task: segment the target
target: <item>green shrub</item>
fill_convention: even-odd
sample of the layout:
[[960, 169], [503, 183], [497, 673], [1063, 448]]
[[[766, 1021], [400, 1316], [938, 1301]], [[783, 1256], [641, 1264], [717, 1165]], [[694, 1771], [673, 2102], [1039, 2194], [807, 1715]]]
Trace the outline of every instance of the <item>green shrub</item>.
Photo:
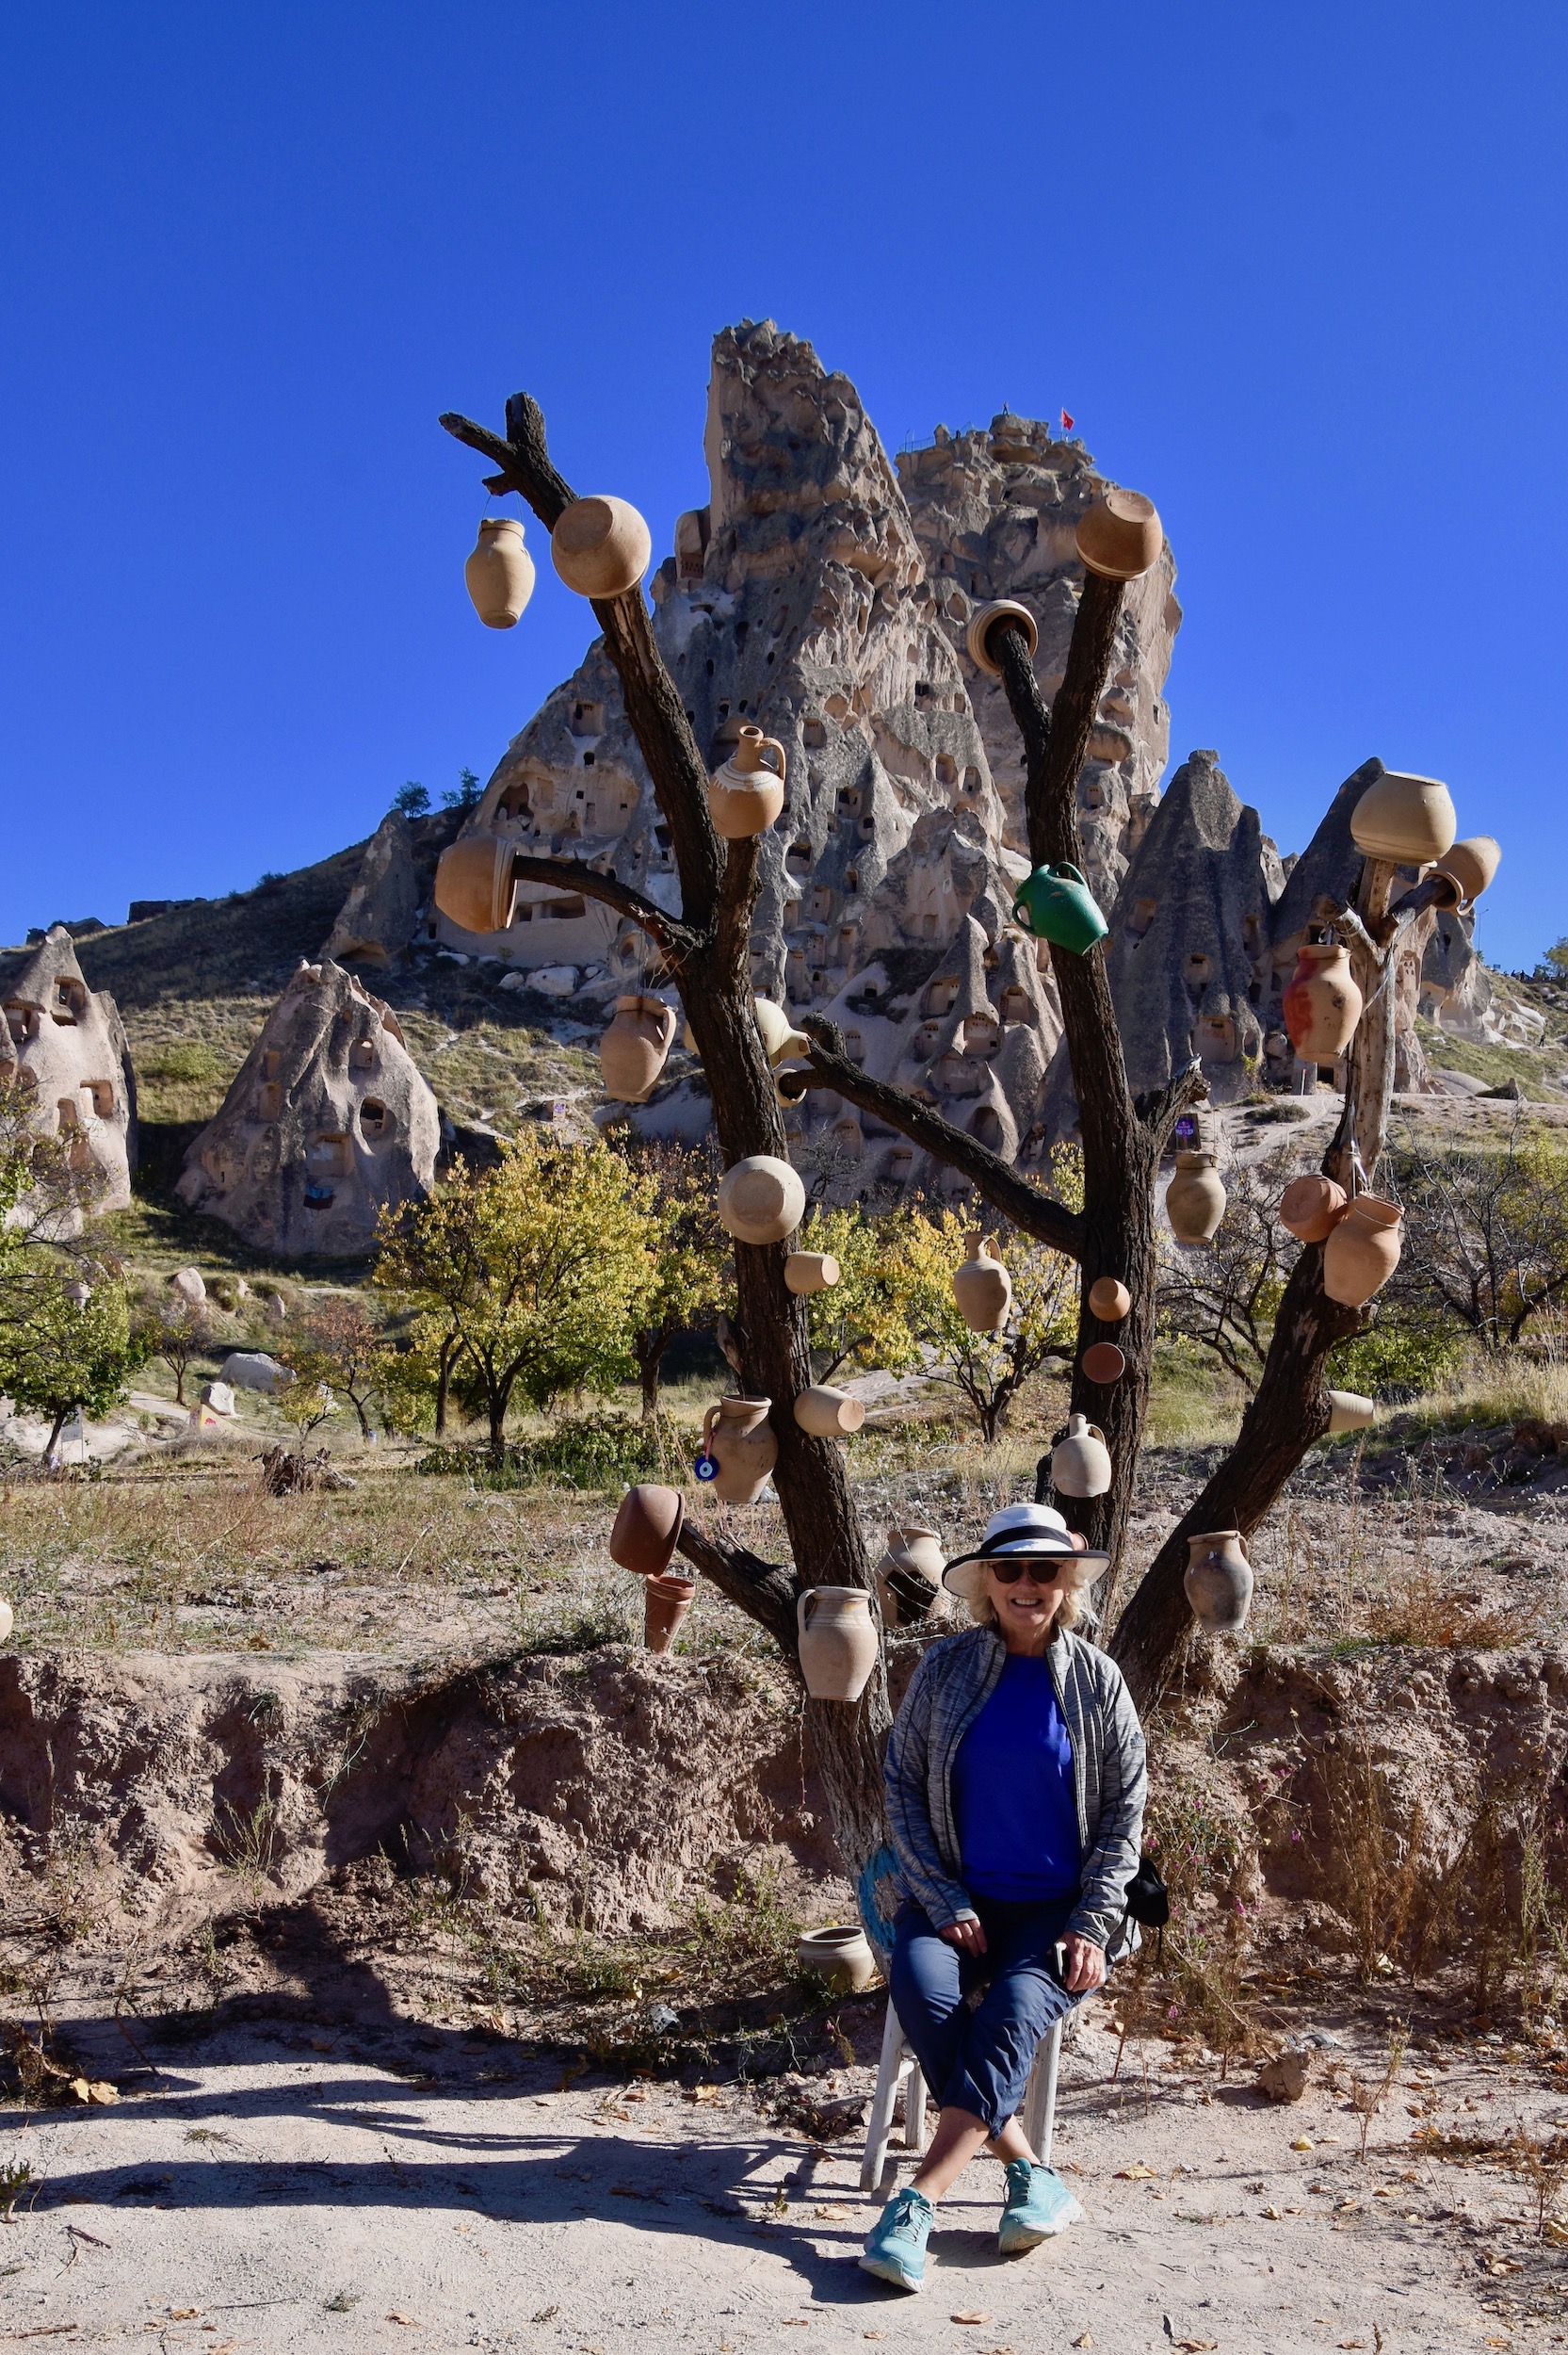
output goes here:
[[1333, 1351], [1328, 1361], [1329, 1377], [1334, 1386], [1389, 1400], [1413, 1399], [1436, 1388], [1452, 1370], [1463, 1352], [1465, 1336], [1453, 1324], [1388, 1317]]
[[487, 1448], [445, 1445], [427, 1452], [413, 1468], [420, 1474], [461, 1473], [481, 1486], [500, 1488], [557, 1487], [581, 1492], [613, 1492], [647, 1479], [667, 1479], [693, 1461], [700, 1446], [696, 1433], [680, 1429], [671, 1417], [661, 1414], [652, 1424], [611, 1410], [563, 1419], [539, 1437], [508, 1443], [503, 1466], [494, 1466]]

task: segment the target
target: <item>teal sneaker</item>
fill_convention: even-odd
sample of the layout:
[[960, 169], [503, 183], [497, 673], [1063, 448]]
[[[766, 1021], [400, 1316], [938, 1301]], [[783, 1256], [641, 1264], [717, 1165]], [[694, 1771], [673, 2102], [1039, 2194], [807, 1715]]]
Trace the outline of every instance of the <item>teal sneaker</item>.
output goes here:
[[933, 2205], [911, 2186], [894, 2194], [866, 2240], [860, 2268], [912, 2293], [922, 2290], [926, 2263], [926, 2248], [934, 2217]]
[[1047, 2238], [1059, 2234], [1083, 2217], [1082, 2206], [1052, 2169], [1020, 2159], [1007, 2164], [1007, 2196], [1000, 2225], [999, 2249], [1003, 2256], [1023, 2253]]

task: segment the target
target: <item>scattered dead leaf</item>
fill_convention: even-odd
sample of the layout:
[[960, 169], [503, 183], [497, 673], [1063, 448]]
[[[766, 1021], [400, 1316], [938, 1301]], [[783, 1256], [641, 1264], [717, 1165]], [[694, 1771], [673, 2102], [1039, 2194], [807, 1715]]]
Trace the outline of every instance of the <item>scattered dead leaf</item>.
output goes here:
[[990, 2323], [993, 2317], [987, 2310], [961, 2310], [953, 2313], [950, 2317], [952, 2323], [967, 2326], [983, 2326]]
[[1139, 2162], [1115, 2172], [1118, 2180], [1140, 2181], [1147, 2181], [1155, 2178], [1157, 2171]]

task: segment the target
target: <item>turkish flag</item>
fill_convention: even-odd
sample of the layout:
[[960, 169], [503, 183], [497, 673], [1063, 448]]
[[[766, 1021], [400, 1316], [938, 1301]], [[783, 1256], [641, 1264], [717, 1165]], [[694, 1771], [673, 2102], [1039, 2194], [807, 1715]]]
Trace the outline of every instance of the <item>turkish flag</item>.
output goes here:
[[1064, 430], [1071, 430], [1075, 422], [1074, 417], [1063, 409], [1060, 413], [1061, 425]]

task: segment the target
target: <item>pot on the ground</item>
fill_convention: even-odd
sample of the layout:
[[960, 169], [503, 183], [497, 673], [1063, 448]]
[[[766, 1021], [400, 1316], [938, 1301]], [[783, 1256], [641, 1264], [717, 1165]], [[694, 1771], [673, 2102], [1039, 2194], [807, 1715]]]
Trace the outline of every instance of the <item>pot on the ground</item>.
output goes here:
[[858, 1925], [849, 1927], [834, 1925], [803, 1932], [797, 1942], [796, 1957], [799, 1971], [822, 1978], [834, 1994], [860, 1993], [872, 1983], [878, 1973], [875, 1958], [865, 1935]]
[[801, 1673], [811, 1698], [852, 1703], [863, 1692], [878, 1657], [878, 1635], [869, 1613], [869, 1591], [859, 1587], [816, 1586], [804, 1589], [798, 1599], [799, 1654]]
[[14, 1616], [12, 1606], [4, 1598], [0, 1596], [0, 1642], [7, 1640], [11, 1632], [14, 1623]]
[[1253, 1575], [1239, 1531], [1233, 1529], [1197, 1534], [1188, 1538], [1189, 1558], [1184, 1576], [1184, 1590], [1196, 1618], [1212, 1632], [1237, 1633], [1247, 1620], [1253, 1586]]

